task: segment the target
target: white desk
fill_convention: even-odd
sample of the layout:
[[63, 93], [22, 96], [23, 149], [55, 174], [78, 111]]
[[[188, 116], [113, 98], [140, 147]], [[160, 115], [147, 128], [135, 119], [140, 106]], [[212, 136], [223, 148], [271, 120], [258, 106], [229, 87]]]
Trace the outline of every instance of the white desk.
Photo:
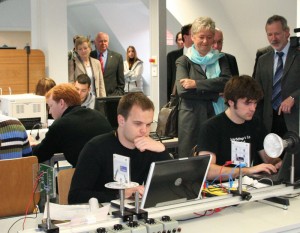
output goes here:
[[[179, 224], [183, 230], [183, 232], [193, 233], [206, 232], [216, 232], [245, 233], [256, 233], [260, 232], [262, 233], [291, 232], [300, 232], [300, 198], [298, 197], [290, 200], [290, 205], [287, 210], [259, 202], [251, 202], [241, 205], [228, 207], [213, 215], [187, 221], [179, 221]], [[294, 229], [294, 231], [289, 230]]]
[[[233, 197], [229, 196], [225, 198], [219, 197], [211, 199], [205, 202], [197, 201], [190, 205], [176, 208], [172, 208], [150, 212], [149, 216], [153, 218], [158, 218], [159, 216], [168, 215], [179, 221], [179, 225], [184, 233], [215, 232], [246, 233], [259, 232], [263, 233], [290, 232], [300, 232], [300, 197], [297, 197], [290, 199], [290, 205], [287, 210], [257, 201], [258, 200], [274, 196], [274, 192], [279, 195], [284, 195], [288, 193], [293, 193], [300, 192], [300, 190], [294, 190], [290, 187], [278, 186], [276, 187], [267, 188], [260, 191], [256, 190], [252, 193], [252, 199], [248, 201], [241, 200], [239, 196]], [[99, 222], [92, 225], [84, 224], [80, 226], [71, 228], [65, 228], [61, 227], [60, 232], [62, 233], [79, 232], [86, 232], [94, 230], [99, 227], [104, 227], [111, 226], [121, 221], [116, 218], [114, 219], [110, 219], [104, 222]], [[202, 214], [205, 209], [212, 209], [230, 205], [228, 207], [219, 212], [212, 215], [186, 221], [180, 221], [187, 218], [195, 217], [194, 212]], [[26, 233], [38, 232], [38, 230], [33, 229], [29, 229], [19, 232]], [[0, 220], [0, 225], [1, 229], [4, 220]], [[4, 226], [8, 226], [7, 222]]]
[[[16, 216], [18, 217], [3, 218], [1, 219], [0, 217], [0, 231], [4, 233], [4, 232], [7, 233], [9, 229], [10, 229], [9, 233], [15, 233], [21, 230], [22, 230], [23, 224], [24, 219], [21, 220], [17, 222], [15, 222], [24, 216]], [[35, 216], [37, 215], [33, 214], [30, 214], [26, 220], [24, 227], [24, 229], [31, 229], [37, 227], [37, 225], [41, 223], [43, 215], [44, 214], [38, 214], [36, 219]], [[11, 230], [10, 228], [11, 226]]]

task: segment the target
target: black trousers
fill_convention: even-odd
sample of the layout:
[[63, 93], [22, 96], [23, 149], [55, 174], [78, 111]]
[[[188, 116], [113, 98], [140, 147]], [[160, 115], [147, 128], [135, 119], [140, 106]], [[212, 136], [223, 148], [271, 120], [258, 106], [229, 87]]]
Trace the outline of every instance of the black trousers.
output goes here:
[[273, 110], [273, 116], [272, 127], [271, 132], [276, 134], [282, 137], [287, 133], [287, 127], [284, 118], [283, 113], [282, 112], [279, 116], [278, 113], [278, 111]]

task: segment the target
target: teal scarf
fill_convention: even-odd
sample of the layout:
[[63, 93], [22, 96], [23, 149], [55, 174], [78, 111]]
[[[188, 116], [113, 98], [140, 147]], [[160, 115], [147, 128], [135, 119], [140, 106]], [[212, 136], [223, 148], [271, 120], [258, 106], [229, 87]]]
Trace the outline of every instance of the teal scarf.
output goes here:
[[[190, 60], [199, 65], [206, 65], [206, 75], [208, 79], [219, 77], [219, 76], [221, 72], [220, 67], [218, 61], [220, 58], [224, 56], [225, 55], [216, 50], [210, 50], [210, 52], [204, 56], [205, 57], [200, 56], [199, 52], [195, 49], [195, 45], [192, 46], [192, 47], [188, 49], [186, 55]], [[225, 109], [224, 98], [220, 96], [217, 101], [218, 102], [213, 102], [213, 104], [214, 110], [216, 115], [224, 111]]]

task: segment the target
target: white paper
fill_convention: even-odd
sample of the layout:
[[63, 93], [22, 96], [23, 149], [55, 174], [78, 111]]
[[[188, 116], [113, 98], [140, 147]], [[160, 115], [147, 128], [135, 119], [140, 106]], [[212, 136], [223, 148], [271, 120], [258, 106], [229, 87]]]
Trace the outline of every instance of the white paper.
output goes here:
[[130, 183], [130, 158], [128, 157], [116, 154], [113, 154], [113, 161], [114, 175], [114, 179], [115, 181], [123, 184], [126, 183], [126, 184]]
[[[50, 209], [50, 216], [51, 220], [56, 220], [60, 221], [71, 220], [71, 224], [74, 225], [85, 223], [93, 223], [97, 221], [99, 221], [106, 220], [110, 208], [109, 204], [103, 207], [90, 211], [90, 206], [88, 205], [61, 205], [53, 203], [49, 203]], [[44, 219], [47, 218], [47, 207], [46, 205], [44, 212]]]
[[232, 163], [237, 165], [241, 163], [245, 163], [248, 168], [250, 165], [250, 143], [236, 141], [232, 140], [231, 143], [231, 160], [234, 162]]

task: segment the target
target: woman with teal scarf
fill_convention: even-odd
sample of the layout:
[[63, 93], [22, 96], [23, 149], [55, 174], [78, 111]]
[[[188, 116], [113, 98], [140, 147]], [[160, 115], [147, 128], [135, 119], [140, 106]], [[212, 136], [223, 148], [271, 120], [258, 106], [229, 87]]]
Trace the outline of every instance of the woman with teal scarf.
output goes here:
[[184, 157], [191, 156], [193, 147], [197, 144], [197, 139], [202, 123], [209, 118], [222, 112], [225, 110], [224, 101], [222, 97], [222, 93], [225, 85], [231, 75], [228, 62], [224, 56], [224, 54], [212, 49], [213, 41], [214, 43], [215, 23], [210, 17], [199, 17], [193, 22], [191, 30], [192, 38], [194, 43], [192, 47], [188, 49], [187, 54], [179, 58], [176, 62], [177, 67], [176, 76], [177, 91], [180, 98], [179, 103], [178, 130], [178, 147], [179, 157]]

